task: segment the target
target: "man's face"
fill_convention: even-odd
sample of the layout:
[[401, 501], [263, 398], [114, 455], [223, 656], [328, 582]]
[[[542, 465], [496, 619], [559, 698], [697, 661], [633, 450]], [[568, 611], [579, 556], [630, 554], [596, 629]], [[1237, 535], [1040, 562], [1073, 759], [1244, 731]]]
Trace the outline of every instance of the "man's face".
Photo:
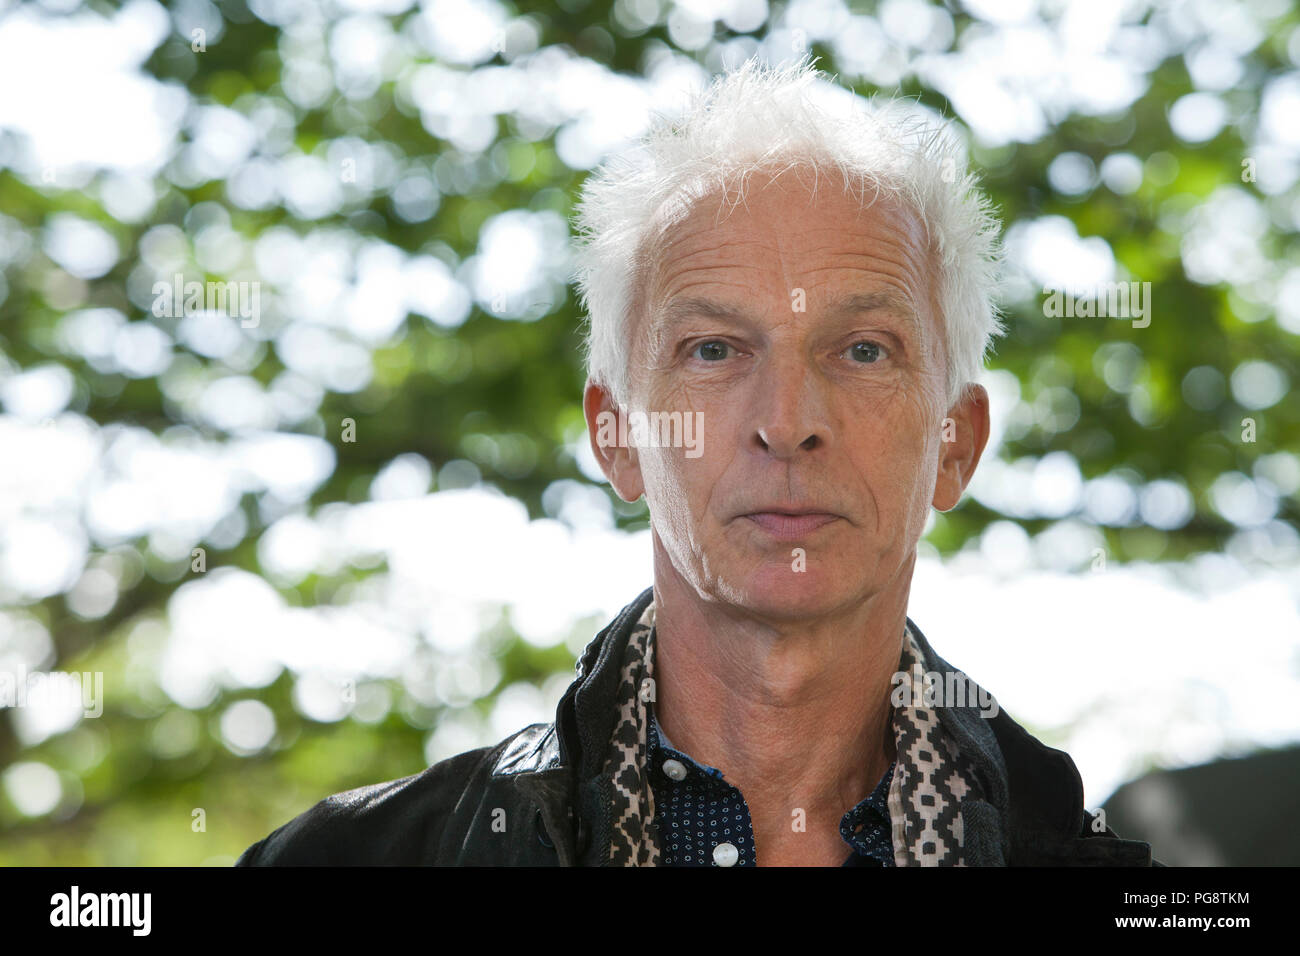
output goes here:
[[[906, 593], [916, 546], [932, 504], [944, 510], [956, 505], [987, 437], [986, 395], [946, 410], [945, 348], [932, 290], [933, 271], [921, 223], [909, 210], [881, 199], [864, 209], [823, 176], [815, 197], [795, 176], [772, 179], [754, 174], [745, 201], [718, 223], [718, 200], [706, 199], [666, 232], [648, 288], [647, 328], [632, 331], [630, 411], [692, 414], [702, 426], [702, 452], [693, 457], [681, 446], [595, 450], [616, 489], [626, 501], [646, 494], [659, 574], [676, 574], [705, 600], [717, 600], [777, 619], [826, 614], [895, 587]], [[598, 408], [613, 409], [603, 391], [588, 387], [588, 423]]]

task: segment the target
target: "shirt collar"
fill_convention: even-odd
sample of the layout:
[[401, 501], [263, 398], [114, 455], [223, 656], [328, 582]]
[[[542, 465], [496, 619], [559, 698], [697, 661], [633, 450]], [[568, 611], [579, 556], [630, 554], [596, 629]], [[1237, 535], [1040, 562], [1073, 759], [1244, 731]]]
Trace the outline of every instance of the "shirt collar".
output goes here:
[[[843, 815], [840, 824], [840, 832], [843, 839], [858, 854], [877, 857], [882, 853], [892, 854], [892, 846], [888, 838], [890, 820], [887, 799], [897, 761], [894, 759], [871, 793]], [[674, 760], [681, 763], [687, 773], [710, 778], [727, 786], [720, 770], [699, 763], [685, 753], [673, 747], [658, 724], [655, 709], [652, 705], [648, 708], [647, 757], [653, 780], [660, 786], [672, 786], [675, 782], [663, 770], [666, 761]], [[886, 836], [882, 842], [878, 835], [883, 824]]]

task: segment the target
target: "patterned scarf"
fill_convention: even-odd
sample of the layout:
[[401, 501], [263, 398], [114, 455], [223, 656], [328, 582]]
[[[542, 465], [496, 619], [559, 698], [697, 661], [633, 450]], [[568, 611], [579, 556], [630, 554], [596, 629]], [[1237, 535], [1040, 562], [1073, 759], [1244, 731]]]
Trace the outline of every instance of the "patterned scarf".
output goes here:
[[[975, 771], [940, 723], [935, 708], [922, 705], [918, 694], [913, 696], [914, 706], [895, 706], [891, 712], [898, 759], [887, 798], [896, 866], [964, 866], [963, 828], [959, 805], [968, 796], [983, 797]], [[623, 659], [619, 689], [619, 716], [605, 759], [604, 774], [613, 781], [614, 803], [610, 866], [662, 866], [660, 841], [654, 821], [655, 803], [647, 772], [648, 705], [656, 699], [653, 672], [655, 606], [652, 601], [631, 632]], [[924, 658], [911, 628], [906, 628], [899, 670], [911, 675], [913, 688], [924, 687]]]

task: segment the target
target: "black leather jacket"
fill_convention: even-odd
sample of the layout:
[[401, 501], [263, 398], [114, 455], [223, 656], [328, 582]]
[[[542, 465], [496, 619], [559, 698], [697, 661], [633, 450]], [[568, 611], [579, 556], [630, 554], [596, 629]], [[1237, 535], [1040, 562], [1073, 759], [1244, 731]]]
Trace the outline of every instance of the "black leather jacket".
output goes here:
[[[373, 865], [596, 866], [608, 864], [610, 842], [612, 783], [600, 773], [605, 747], [613, 732], [619, 665], [630, 631], [654, 595], [649, 587], [590, 642], [578, 664], [578, 676], [561, 699], [554, 724], [534, 724], [496, 744], [447, 759], [415, 775], [330, 796], [247, 849], [235, 865]], [[1120, 839], [1113, 831], [1096, 832], [1084, 808], [1081, 778], [1069, 755], [1041, 744], [1003, 712], [985, 719], [976, 708], [936, 708], [945, 727], [982, 776], [987, 799], [966, 798], [961, 805], [967, 860], [972, 865], [1155, 866], [1148, 843]], [[927, 671], [953, 671], [916, 629]]]

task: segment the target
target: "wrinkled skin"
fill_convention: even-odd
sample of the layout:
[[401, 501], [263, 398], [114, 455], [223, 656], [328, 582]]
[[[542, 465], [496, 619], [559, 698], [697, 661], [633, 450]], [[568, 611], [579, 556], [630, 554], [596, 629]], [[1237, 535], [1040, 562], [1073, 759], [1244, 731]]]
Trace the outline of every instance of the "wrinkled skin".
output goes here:
[[[617, 493], [626, 501], [647, 497], [654, 552], [660, 721], [676, 746], [725, 774], [742, 791], [751, 812], [760, 863], [836, 864], [847, 851], [837, 831], [839, 815], [867, 795], [893, 759], [888, 688], [897, 665], [917, 544], [931, 508], [953, 509], [970, 480], [988, 437], [988, 395], [976, 385], [953, 408], [945, 408], [946, 349], [932, 281], [934, 270], [922, 224], [906, 207], [880, 197], [864, 209], [824, 175], [812, 192], [810, 181], [788, 172], [775, 179], [756, 173], [747, 180], [746, 201], [727, 213], [716, 196], [701, 201], [665, 230], [645, 290], [645, 315], [630, 332], [629, 410], [698, 413], [703, 429], [702, 455], [690, 457], [682, 447], [607, 447], [597, 440], [597, 415], [618, 409], [605, 389], [589, 382], [584, 398], [593, 450]], [[807, 833], [790, 833], [792, 807], [807, 813]], [[856, 311], [837, 307], [849, 295], [866, 296]], [[820, 514], [798, 520], [776, 514], [799, 509]]]
[[[882, 199], [859, 214], [854, 200], [822, 181], [814, 199], [789, 173], [776, 181], [752, 176], [746, 202], [717, 225], [718, 201], [700, 201], [686, 221], [670, 229], [651, 288], [652, 315], [683, 298], [704, 298], [744, 309], [748, 321], [687, 315], [674, 328], [657, 328], [655, 345], [632, 357], [632, 409], [700, 412], [704, 439], [701, 457], [688, 458], [680, 448], [637, 448], [601, 456], [616, 491], [627, 501], [646, 495], [658, 552], [695, 592], [763, 616], [792, 619], [828, 614], [896, 585], [909, 564], [931, 507], [954, 508], [972, 474], [988, 430], [984, 390], [950, 412], [944, 408], [946, 351], [933, 297], [922, 228], [915, 214]], [[841, 516], [798, 542], [778, 541], [739, 515], [790, 500]], [[882, 308], [868, 314], [829, 316], [823, 312], [834, 299], [852, 293], [889, 290], [913, 308], [919, 329], [898, 309]], [[951, 413], [958, 442], [941, 442], [944, 417]], [[792, 574], [793, 548], [806, 551], [806, 571]], [[592, 387], [586, 401], [613, 410], [602, 390]], [[805, 290], [806, 312], [791, 311], [794, 289]], [[875, 342], [881, 350], [852, 349], [856, 342]]]

